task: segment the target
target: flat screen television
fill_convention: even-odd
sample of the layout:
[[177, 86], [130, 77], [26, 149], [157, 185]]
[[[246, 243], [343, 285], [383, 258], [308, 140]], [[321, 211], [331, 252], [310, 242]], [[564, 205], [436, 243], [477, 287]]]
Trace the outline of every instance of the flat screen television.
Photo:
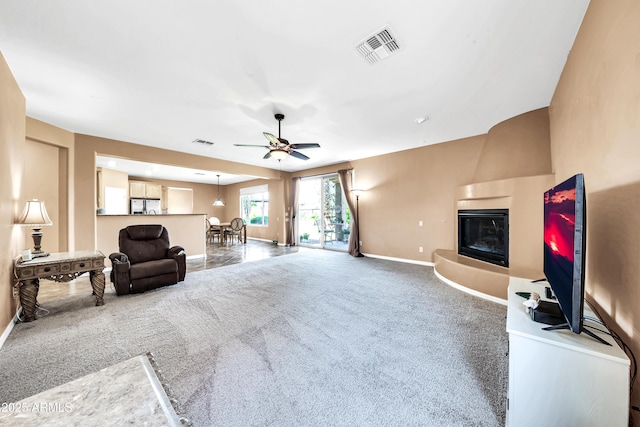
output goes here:
[[577, 334], [583, 332], [606, 344], [608, 344], [583, 326], [586, 247], [586, 199], [584, 179], [583, 174], [577, 174], [545, 192], [544, 197], [544, 274], [557, 300], [567, 322], [545, 328], [547, 330], [568, 329]]

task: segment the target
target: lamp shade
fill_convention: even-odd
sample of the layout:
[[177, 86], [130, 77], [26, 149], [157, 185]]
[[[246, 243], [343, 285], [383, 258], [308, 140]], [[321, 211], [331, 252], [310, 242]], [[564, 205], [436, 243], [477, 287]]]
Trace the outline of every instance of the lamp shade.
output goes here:
[[360, 189], [353, 189], [352, 188], [351, 193], [357, 197], [361, 196], [364, 192], [364, 190]]
[[52, 222], [47, 213], [45, 206], [45, 202], [35, 199], [26, 202], [26, 205], [22, 213], [18, 219], [17, 223], [26, 226], [35, 226], [52, 225]]

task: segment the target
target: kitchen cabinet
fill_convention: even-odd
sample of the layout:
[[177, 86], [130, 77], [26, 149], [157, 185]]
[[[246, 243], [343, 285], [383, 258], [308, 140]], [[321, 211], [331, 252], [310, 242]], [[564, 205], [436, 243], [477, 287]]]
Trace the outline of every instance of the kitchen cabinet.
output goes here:
[[155, 184], [147, 183], [145, 189], [146, 193], [146, 197], [149, 198], [160, 199], [162, 195], [162, 186], [158, 184]]
[[129, 181], [129, 198], [143, 198], [160, 199], [162, 196], [162, 185], [147, 182], [137, 181]]

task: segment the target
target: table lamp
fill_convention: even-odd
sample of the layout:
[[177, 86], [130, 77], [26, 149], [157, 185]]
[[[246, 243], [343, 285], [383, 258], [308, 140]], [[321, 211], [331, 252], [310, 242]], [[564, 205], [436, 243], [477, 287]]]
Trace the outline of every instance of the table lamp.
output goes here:
[[34, 249], [32, 252], [32, 257], [42, 257], [49, 256], [50, 254], [41, 250], [41, 241], [43, 234], [41, 231], [41, 227], [47, 225], [52, 225], [52, 222], [47, 213], [44, 201], [34, 199], [26, 202], [26, 205], [22, 213], [18, 219], [17, 223], [24, 226], [29, 226], [33, 227], [32, 237], [34, 242]]

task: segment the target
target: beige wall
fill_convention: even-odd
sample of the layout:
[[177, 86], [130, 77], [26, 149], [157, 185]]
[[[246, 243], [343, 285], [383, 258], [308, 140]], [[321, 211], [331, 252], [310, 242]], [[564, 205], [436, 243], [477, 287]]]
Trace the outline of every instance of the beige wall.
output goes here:
[[[73, 225], [74, 221], [73, 199], [74, 181], [75, 172], [72, 166], [74, 153], [74, 134], [70, 132], [31, 118], [26, 117], [26, 129], [27, 147], [33, 147], [29, 151], [34, 158], [26, 156], [25, 173], [29, 189], [25, 188], [24, 199], [33, 198], [30, 193], [35, 192], [39, 194], [39, 199], [44, 200], [49, 214], [57, 217], [56, 222], [53, 226], [43, 228], [43, 250], [54, 251], [53, 246], [46, 246], [50, 243], [57, 244], [57, 251], [73, 251], [74, 237]], [[42, 165], [41, 171], [30, 171], [32, 164]], [[40, 190], [41, 181], [48, 181], [41, 185], [47, 186], [47, 193]], [[57, 190], [53, 188], [54, 182], [58, 186]]]
[[[440, 248], [454, 249], [455, 192], [457, 187], [471, 182], [485, 141], [485, 136], [468, 138], [351, 162], [355, 173], [354, 187], [366, 190], [360, 198], [359, 209], [361, 249], [362, 253], [419, 261], [432, 262], [434, 250]], [[421, 246], [424, 252], [418, 252]]]
[[[637, 358], [640, 354], [640, 193], [640, 2], [633, 0], [592, 0], [590, 4], [552, 100], [550, 110], [551, 150], [556, 181], [560, 182], [578, 172], [584, 173], [587, 192], [587, 293], [599, 312], [633, 349]], [[640, 400], [640, 393], [637, 386], [632, 394], [632, 402], [637, 405]]]
[[0, 336], [10, 323], [17, 310], [17, 302], [13, 299], [12, 292], [13, 260], [25, 246], [25, 242], [22, 230], [13, 223], [23, 207], [24, 201], [22, 177], [23, 179], [25, 143], [25, 100], [2, 54], [0, 54], [0, 182], [0, 239], [3, 243], [0, 247]]
[[548, 108], [541, 108], [504, 121], [492, 127], [488, 133], [473, 179], [477, 183], [512, 178], [551, 174], [551, 164], [550, 141]]
[[[36, 199], [44, 201], [47, 212], [53, 225], [41, 227], [43, 235], [41, 243], [42, 250], [46, 252], [59, 252], [60, 220], [60, 214], [59, 203], [60, 199], [59, 190], [59, 147], [27, 139], [25, 146], [25, 167], [23, 180], [24, 186], [23, 192], [26, 199]], [[25, 238], [26, 246], [33, 248], [32, 228], [22, 227]]]

